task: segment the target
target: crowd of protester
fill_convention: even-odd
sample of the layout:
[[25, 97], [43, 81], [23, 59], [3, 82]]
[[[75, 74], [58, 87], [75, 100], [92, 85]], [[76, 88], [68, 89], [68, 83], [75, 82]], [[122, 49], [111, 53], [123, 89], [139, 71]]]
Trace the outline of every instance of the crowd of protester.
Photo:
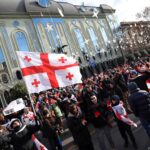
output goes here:
[[[27, 97], [24, 101], [26, 105], [26, 109], [14, 113], [8, 116], [4, 116], [2, 109], [0, 115], [0, 150], [38, 150], [37, 146], [35, 142], [35, 138], [41, 142], [44, 150], [44, 146], [51, 150], [61, 150], [63, 149], [61, 137], [64, 132], [64, 123], [66, 123], [73, 136], [75, 144], [77, 145], [80, 150], [94, 150], [94, 147], [88, 126], [92, 124], [96, 131], [96, 138], [99, 149], [106, 150], [107, 147], [104, 141], [105, 136], [111, 149], [117, 149], [111, 134], [112, 124], [115, 119], [119, 131], [124, 141], [124, 147], [128, 147], [129, 143], [128, 135], [129, 136], [134, 148], [137, 149], [138, 147], [136, 140], [131, 130], [131, 126], [138, 127], [127, 115], [133, 113], [139, 118], [149, 137], [150, 137], [150, 100], [149, 89], [147, 85], [150, 79], [150, 63], [149, 59], [143, 59], [129, 64], [125, 64], [112, 69], [109, 69], [99, 74], [96, 73], [92, 76], [83, 80], [83, 83], [70, 86], [63, 88], [51, 89], [44, 92], [35, 93], [30, 96], [36, 112], [36, 116], [32, 111], [30, 100]], [[45, 139], [48, 143], [43, 143]]]

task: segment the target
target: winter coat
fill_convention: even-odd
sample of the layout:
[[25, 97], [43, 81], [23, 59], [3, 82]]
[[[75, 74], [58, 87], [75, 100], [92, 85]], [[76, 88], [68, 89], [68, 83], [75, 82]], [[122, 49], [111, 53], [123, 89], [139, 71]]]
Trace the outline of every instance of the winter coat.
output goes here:
[[82, 95], [83, 103], [85, 110], [84, 108], [84, 113], [87, 114], [87, 112], [91, 104], [90, 96], [91, 97], [93, 95], [97, 95], [97, 92], [93, 90], [90, 92], [89, 92], [85, 90], [86, 91], [82, 91]]
[[4, 127], [0, 127], [0, 150], [12, 150], [12, 148], [8, 141], [9, 141], [8, 137], [9, 133], [7, 129]]
[[84, 116], [80, 115], [77, 117], [76, 117], [70, 113], [69, 114], [67, 121], [67, 124], [74, 138], [75, 142], [79, 147], [82, 146], [89, 145], [87, 144], [91, 143], [91, 138], [90, 134], [88, 130], [88, 127], [83, 125], [82, 126], [82, 121], [83, 117]]
[[39, 126], [36, 126], [30, 125], [28, 126], [23, 126], [19, 131], [15, 132], [15, 131], [10, 134], [10, 143], [13, 145], [14, 149], [15, 150], [37, 150], [37, 148], [35, 144], [32, 139], [32, 134], [33, 134], [39, 130]]
[[123, 92], [119, 86], [118, 85], [116, 86], [111, 89], [109, 89], [109, 94], [111, 98], [113, 95], [117, 95], [121, 98], [119, 99], [123, 99]]
[[123, 92], [127, 92], [128, 89], [126, 83], [124, 76], [120, 74], [119, 76], [118, 74], [118, 76], [114, 78], [115, 85], [118, 85], [121, 89]]
[[105, 105], [97, 104], [92, 104], [89, 110], [88, 117], [89, 115], [89, 121], [93, 124], [95, 128], [101, 128], [107, 125], [107, 120], [108, 112], [107, 107], [103, 106]]
[[150, 120], [150, 93], [147, 92], [139, 89], [134, 89], [136, 90], [132, 91], [130, 96], [129, 97], [128, 101], [131, 107], [131, 108], [136, 116], [142, 119], [149, 120]]
[[137, 77], [133, 79], [129, 79], [131, 80], [128, 82], [135, 82], [141, 90], [144, 90], [149, 91], [147, 86], [146, 83], [146, 79], [147, 81], [150, 77], [150, 73], [148, 72], [145, 73], [145, 74]]
[[55, 123], [52, 124], [49, 119], [45, 119], [43, 123], [42, 129], [43, 133], [43, 137], [48, 139], [49, 140], [49, 144], [50, 144], [52, 150], [56, 150], [57, 143], [59, 136], [58, 132], [57, 134], [58, 129], [57, 125], [53, 124]]

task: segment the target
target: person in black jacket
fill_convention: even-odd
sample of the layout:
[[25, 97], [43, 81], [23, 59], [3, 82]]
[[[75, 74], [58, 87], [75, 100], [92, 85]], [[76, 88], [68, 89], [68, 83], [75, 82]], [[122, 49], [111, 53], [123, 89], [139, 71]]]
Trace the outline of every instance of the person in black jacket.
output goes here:
[[38, 150], [33, 140], [32, 139], [32, 135], [39, 130], [39, 126], [37, 125], [29, 125], [27, 126], [22, 124], [20, 120], [16, 118], [14, 120], [13, 118], [10, 124], [10, 128], [12, 129], [12, 133], [9, 136], [10, 140], [8, 141], [13, 145], [14, 149], [15, 150]]
[[98, 147], [103, 150], [106, 150], [107, 148], [107, 147], [104, 140], [105, 138], [103, 137], [106, 137], [112, 149], [116, 148], [115, 147], [115, 145], [112, 139], [111, 133], [110, 129], [111, 130], [108, 123], [108, 116], [110, 112], [108, 111], [107, 106], [103, 103], [98, 102], [97, 97], [94, 95], [91, 96], [91, 101], [92, 103], [90, 108], [88, 112], [89, 112], [88, 117], [89, 115], [89, 122], [91, 122], [95, 128], [96, 132], [95, 136], [97, 137], [93, 138], [97, 140], [98, 141], [94, 143], [96, 144], [100, 144], [99, 145], [95, 147]]
[[128, 86], [130, 94], [131, 94], [128, 99], [130, 105], [132, 110], [135, 115], [136, 116], [140, 118], [138, 119], [140, 119], [143, 126], [147, 132], [147, 133], [150, 138], [150, 93], [149, 93], [146, 91], [140, 90], [135, 82], [130, 82]]
[[145, 90], [145, 91], [149, 92], [146, 82], [149, 78], [150, 80], [150, 72], [148, 71], [143, 72], [140, 76], [136, 70], [131, 70], [130, 73], [130, 77], [129, 82], [135, 82], [141, 90]]
[[44, 117], [43, 126], [42, 125], [43, 136], [48, 139], [50, 145], [52, 150], [57, 150], [55, 149], [61, 150], [63, 149], [62, 144], [60, 137], [59, 133], [60, 134], [59, 130], [60, 132], [60, 128], [56, 123], [56, 118], [53, 116], [52, 116], [50, 112], [45, 110], [43, 113]]
[[[131, 129], [131, 125], [133, 125], [133, 124], [134, 123], [130, 124], [126, 122], [128, 121], [122, 120], [120, 116], [124, 116], [123, 117], [127, 116], [127, 113], [121, 101], [120, 102], [120, 97], [118, 95], [114, 95], [113, 97], [112, 95], [111, 103], [112, 109], [114, 113], [114, 116], [116, 121], [121, 135], [125, 142], [124, 145], [126, 147], [128, 147], [129, 142], [128, 140], [128, 136], [127, 136], [128, 134], [130, 138], [135, 149], [137, 149], [137, 146], [136, 141]], [[136, 126], [135, 122], [134, 124]], [[118, 111], [115, 111], [116, 110]]]
[[80, 150], [94, 150], [93, 145], [92, 143], [90, 134], [88, 130], [87, 123], [84, 117], [79, 108], [76, 104], [74, 104], [70, 106], [69, 113], [67, 120], [67, 124], [73, 136], [75, 142], [78, 146]]

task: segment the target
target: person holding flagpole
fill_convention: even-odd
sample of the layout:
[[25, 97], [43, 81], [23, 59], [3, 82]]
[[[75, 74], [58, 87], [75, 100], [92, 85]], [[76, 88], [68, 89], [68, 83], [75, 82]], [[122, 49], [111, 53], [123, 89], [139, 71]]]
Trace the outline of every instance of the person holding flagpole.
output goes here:
[[127, 113], [123, 105], [123, 103], [124, 102], [120, 101], [120, 97], [117, 95], [113, 95], [111, 99], [111, 104], [112, 110], [114, 113], [115, 118], [119, 129], [121, 135], [125, 142], [124, 145], [124, 147], [128, 147], [129, 143], [127, 135], [129, 135], [130, 138], [135, 149], [137, 149], [137, 146], [136, 141], [131, 129], [131, 126], [137, 127], [137, 124], [135, 123], [129, 118], [128, 117]]

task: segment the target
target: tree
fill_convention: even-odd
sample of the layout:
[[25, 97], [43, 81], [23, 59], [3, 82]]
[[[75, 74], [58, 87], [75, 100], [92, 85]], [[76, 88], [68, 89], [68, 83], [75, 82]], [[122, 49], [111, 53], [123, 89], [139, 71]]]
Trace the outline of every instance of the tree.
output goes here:
[[140, 52], [143, 58], [144, 57], [148, 55], [148, 52], [145, 50], [144, 50], [140, 51]]
[[142, 19], [143, 21], [143, 19], [147, 21], [150, 20], [150, 6], [146, 7], [145, 8], [143, 11], [136, 14], [136, 18], [138, 19]]
[[27, 91], [26, 87], [24, 83], [19, 83], [15, 85], [10, 91], [10, 96], [12, 100], [14, 100], [18, 98], [22, 98], [28, 94]]
[[136, 60], [135, 59], [135, 58], [133, 54], [129, 54], [126, 56], [129, 62]]

